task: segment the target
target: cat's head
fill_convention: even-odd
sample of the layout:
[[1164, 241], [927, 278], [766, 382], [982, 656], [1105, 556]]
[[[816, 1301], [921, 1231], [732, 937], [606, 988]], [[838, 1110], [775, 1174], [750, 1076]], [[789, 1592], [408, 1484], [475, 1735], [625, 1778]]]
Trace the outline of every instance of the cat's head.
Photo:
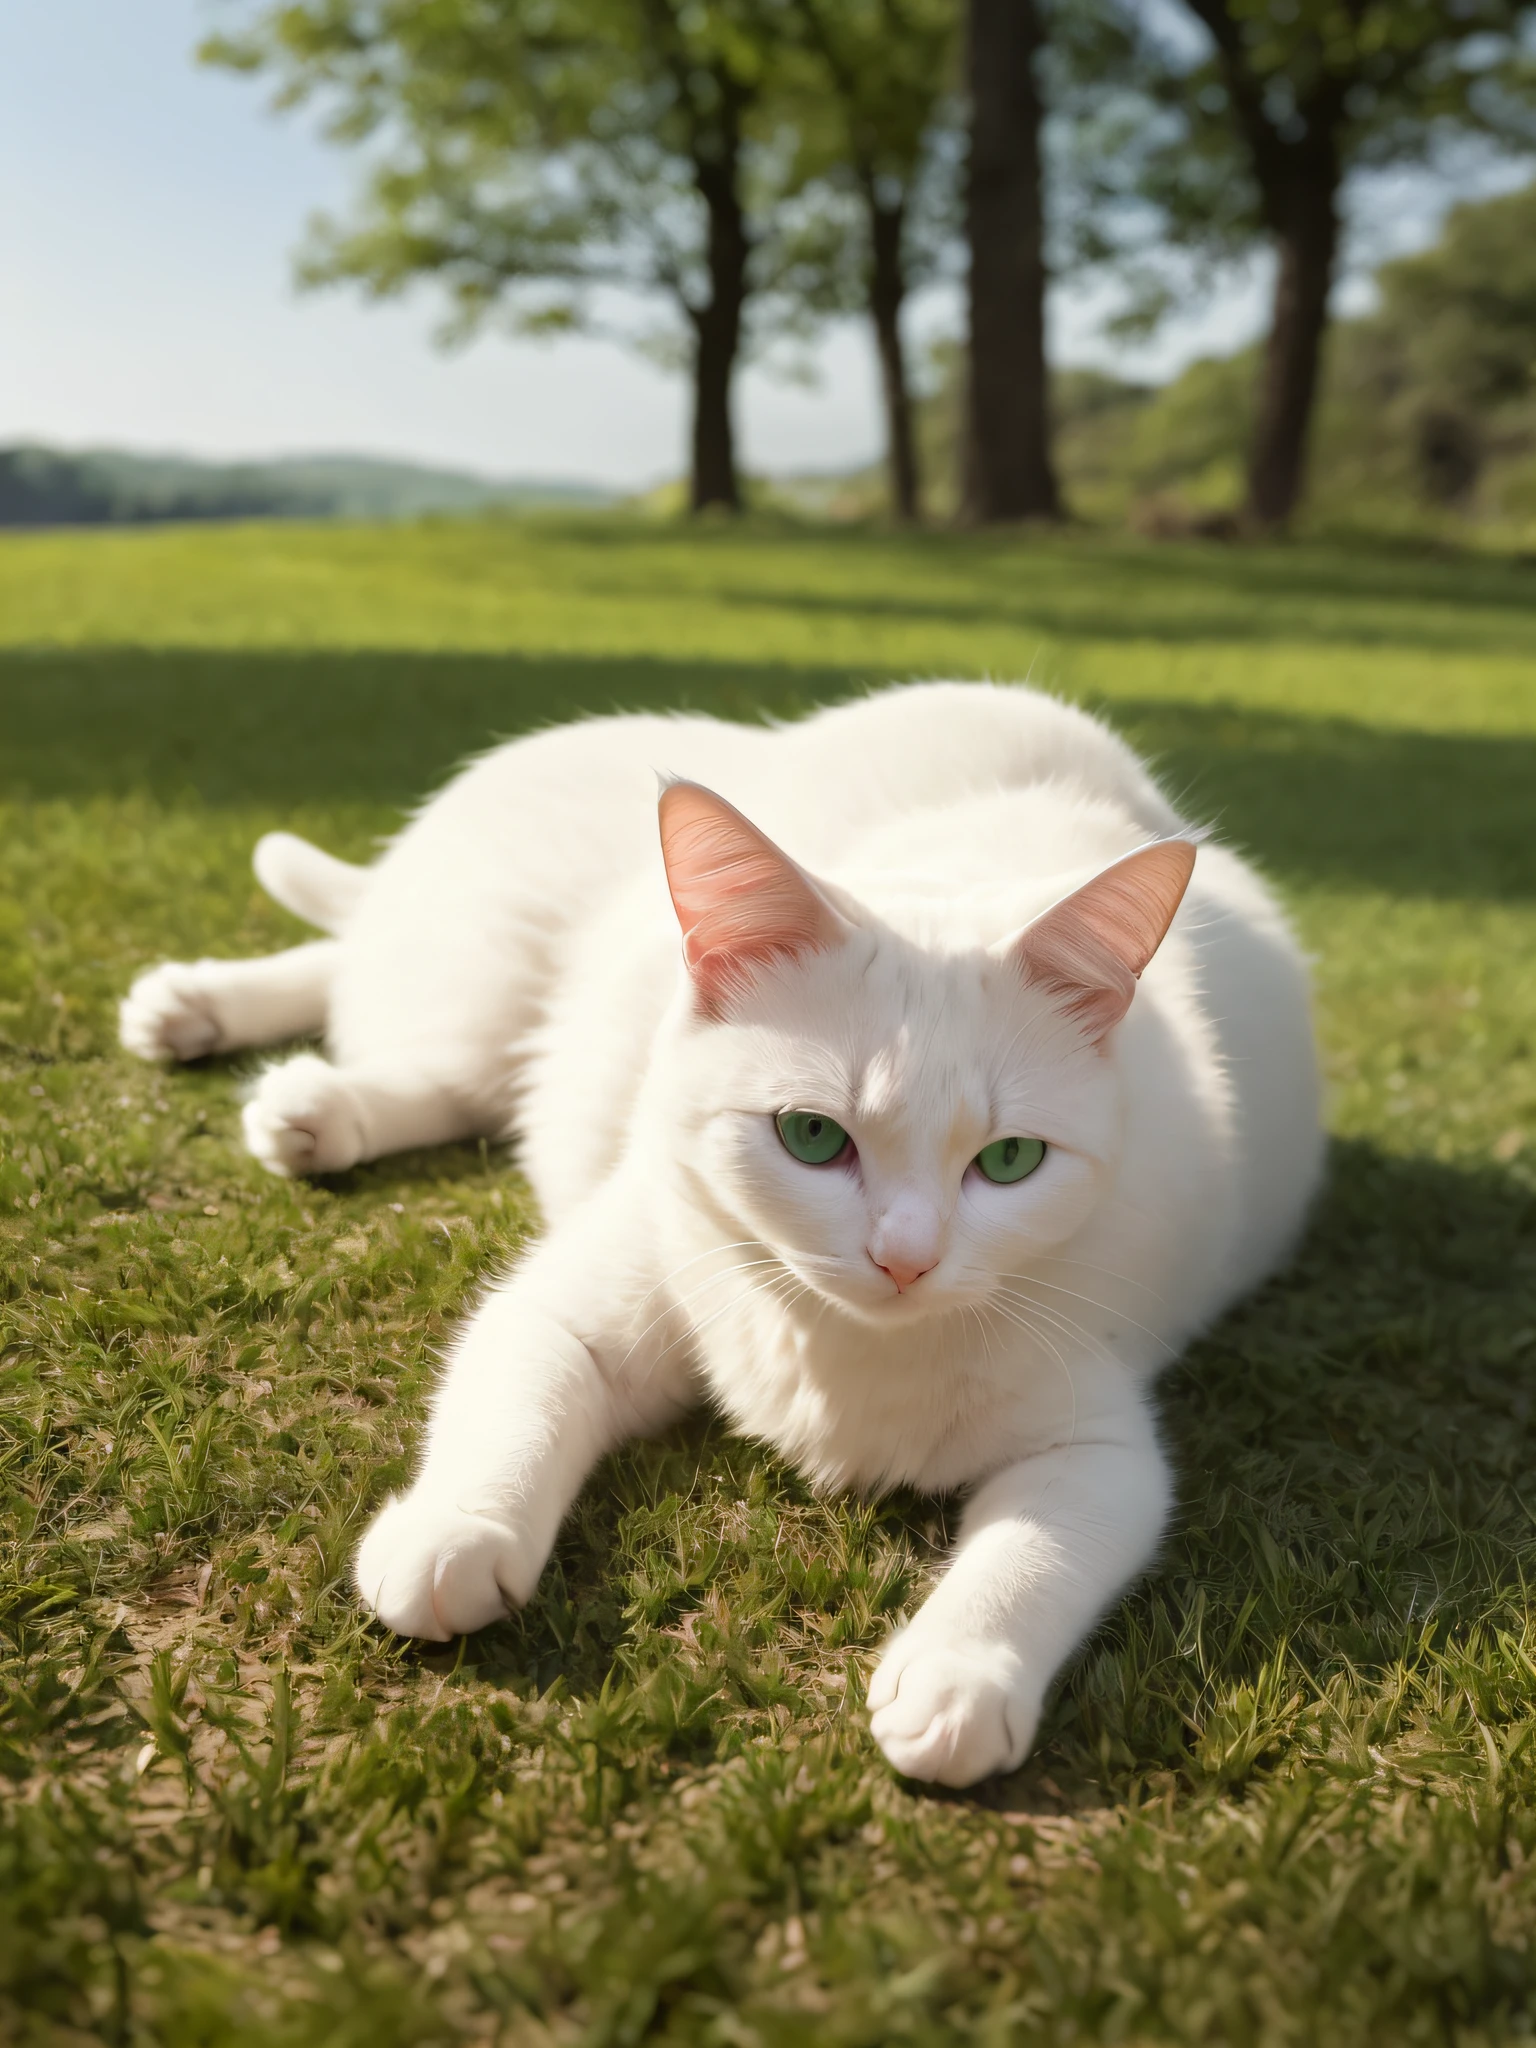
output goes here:
[[1086, 1221], [1114, 1173], [1121, 1093], [1111, 1038], [1178, 906], [1193, 870], [1195, 847], [1182, 838], [1146, 846], [1118, 860], [1025, 926], [986, 945], [949, 950], [904, 938], [843, 892], [813, 878], [723, 799], [693, 783], [673, 782], [661, 795], [661, 835], [668, 882], [681, 929], [688, 984], [661, 1084], [676, 1162], [729, 1245], [764, 1245], [806, 1291], [868, 1322], [898, 1322], [984, 1303], [1027, 1261], [1067, 1241]]

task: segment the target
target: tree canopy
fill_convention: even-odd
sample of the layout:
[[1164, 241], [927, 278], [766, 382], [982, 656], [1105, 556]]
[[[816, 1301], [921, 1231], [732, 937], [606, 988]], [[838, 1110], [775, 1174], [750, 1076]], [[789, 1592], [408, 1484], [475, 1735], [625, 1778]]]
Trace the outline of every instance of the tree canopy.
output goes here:
[[[898, 324], [908, 262], [922, 268], [912, 194], [921, 175], [928, 129], [945, 82], [952, 0], [429, 0], [280, 0], [248, 10], [238, 30], [207, 40], [206, 60], [274, 78], [278, 105], [320, 104], [330, 139], [370, 150], [363, 199], [350, 219], [315, 221], [299, 269], [309, 284], [354, 283], [379, 296], [435, 279], [451, 301], [450, 335], [465, 335], [495, 317], [533, 334], [599, 328], [687, 362], [693, 379], [692, 501], [696, 507], [739, 502], [730, 387], [744, 344], [875, 300], [888, 379], [902, 385]], [[634, 296], [673, 308], [670, 324], [636, 324]], [[616, 292], [627, 295], [628, 316], [615, 321]]]
[[1083, 200], [1075, 246], [1089, 260], [1114, 260], [1137, 280], [1136, 309], [1153, 319], [1179, 295], [1163, 253], [1182, 250], [1209, 266], [1265, 242], [1277, 253], [1277, 282], [1249, 457], [1248, 517], [1259, 527], [1284, 523], [1300, 495], [1319, 354], [1339, 252], [1342, 189], [1350, 177], [1393, 164], [1437, 162], [1454, 146], [1528, 150], [1536, 146], [1536, 9], [1526, 0], [1186, 0], [1177, 14], [1139, 0], [1093, 0], [1093, 6], [1064, 16], [1062, 43], [1075, 108], [1074, 175]]
[[[735, 372], [747, 349], [858, 310], [868, 315], [882, 373], [892, 501], [900, 516], [917, 516], [920, 494], [904, 316], [911, 291], [964, 253], [968, 308], [962, 502], [975, 520], [1056, 514], [1042, 314], [1051, 266], [1112, 265], [1129, 284], [1125, 323], [1149, 325], [1223, 264], [1264, 244], [1277, 256], [1273, 310], [1251, 410], [1246, 520], [1255, 529], [1283, 526], [1299, 500], [1349, 182], [1391, 164], [1439, 162], [1451, 149], [1536, 149], [1536, 0], [227, 0], [236, 29], [205, 44], [208, 60], [270, 77], [279, 105], [316, 104], [331, 139], [365, 153], [363, 196], [347, 219], [315, 221], [299, 264], [304, 279], [390, 295], [426, 279], [443, 288], [458, 336], [498, 319], [529, 333], [604, 330], [687, 365], [692, 381], [691, 501], [696, 508], [740, 503], [731, 402]], [[1429, 322], [1456, 376], [1505, 375], [1503, 313], [1441, 308]], [[1432, 273], [1408, 270], [1384, 289], [1423, 296]]]
[[892, 505], [899, 519], [919, 516], [920, 490], [903, 311], [912, 288], [931, 281], [958, 240], [957, 194], [963, 143], [955, 64], [958, 20], [954, 0], [790, 0], [796, 57], [782, 68], [778, 103], [786, 131], [793, 138], [795, 202], [781, 227], [782, 279], [796, 303], [813, 318], [868, 312], [880, 368]]
[[350, 222], [317, 222], [300, 267], [310, 283], [353, 281], [383, 296], [430, 277], [447, 287], [460, 333], [496, 314], [534, 333], [602, 323], [608, 286], [671, 303], [679, 324], [669, 339], [690, 359], [694, 379], [693, 500], [697, 506], [738, 502], [729, 391], [779, 161], [757, 115], [783, 29], [781, 0], [382, 0], [285, 0], [257, 10], [241, 34], [210, 39], [203, 53], [211, 61], [276, 75], [279, 105], [320, 100], [332, 140], [373, 145], [363, 202]]

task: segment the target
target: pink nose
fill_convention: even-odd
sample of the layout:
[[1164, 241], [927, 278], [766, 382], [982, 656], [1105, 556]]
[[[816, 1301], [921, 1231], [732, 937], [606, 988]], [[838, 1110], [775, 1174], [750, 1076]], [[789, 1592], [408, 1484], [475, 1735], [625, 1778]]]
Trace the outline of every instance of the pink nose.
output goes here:
[[875, 1261], [894, 1282], [899, 1292], [905, 1292], [932, 1270], [937, 1261], [921, 1266], [902, 1262], [897, 1259], [885, 1262]]

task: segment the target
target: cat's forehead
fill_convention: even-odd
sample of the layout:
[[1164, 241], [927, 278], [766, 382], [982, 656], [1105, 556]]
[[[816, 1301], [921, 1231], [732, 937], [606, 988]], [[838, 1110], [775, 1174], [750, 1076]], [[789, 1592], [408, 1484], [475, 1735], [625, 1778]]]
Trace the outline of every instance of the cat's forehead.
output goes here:
[[1061, 1017], [1040, 991], [1029, 990], [1005, 964], [980, 952], [940, 955], [888, 934], [862, 957], [819, 957], [777, 977], [762, 992], [763, 1007], [754, 1023], [767, 1029], [757, 1056], [800, 1094], [855, 1115], [868, 1125], [943, 1126], [1008, 1098], [1011, 1082], [1064, 1052]]
[[1010, 1048], [1019, 1051], [1018, 1003], [999, 1004], [986, 964], [974, 959], [932, 958], [902, 947], [893, 958], [877, 961], [823, 1020], [832, 1026], [821, 1043], [840, 1064], [844, 1098], [864, 1126], [948, 1125], [984, 1115]]
[[923, 1019], [906, 1019], [884, 1041], [864, 1045], [848, 1076], [849, 1091], [861, 1123], [870, 1125], [936, 1118], [947, 1122], [968, 1098], [987, 1095], [986, 1081], [979, 1067], [971, 1034], [957, 1035], [923, 1028]]

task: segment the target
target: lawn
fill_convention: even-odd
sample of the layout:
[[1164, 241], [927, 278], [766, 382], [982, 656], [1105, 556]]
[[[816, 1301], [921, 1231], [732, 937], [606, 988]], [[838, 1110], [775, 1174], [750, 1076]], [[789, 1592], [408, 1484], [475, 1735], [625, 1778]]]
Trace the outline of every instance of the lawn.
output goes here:
[[[1536, 1291], [1536, 568], [1490, 558], [712, 529], [572, 518], [367, 529], [245, 528], [5, 538], [0, 559], [0, 2040], [32, 2044], [676, 2044], [1501, 2043], [1536, 2033]], [[137, 967], [163, 956], [273, 948], [298, 932], [250, 880], [251, 841], [282, 823], [357, 857], [468, 750], [541, 721], [642, 703], [782, 714], [891, 676], [1022, 674], [1097, 706], [1159, 762], [1172, 790], [1265, 865], [1314, 951], [1335, 1144], [1329, 1186], [1296, 1267], [1202, 1342], [1162, 1386], [1182, 1505], [1160, 1568], [1111, 1615], [1062, 1682], [1030, 1764], [968, 1796], [898, 1782], [866, 1739], [860, 1701], [869, 1652], [930, 1573], [946, 1533], [942, 1503], [817, 1501], [772, 1459], [705, 1422], [610, 1458], [585, 1491], [532, 1607], [476, 1639], [422, 1651], [365, 1624], [347, 1591], [347, 1559], [370, 1505], [406, 1471], [438, 1342], [475, 1287], [536, 1225], [511, 1160], [484, 1146], [404, 1156], [313, 1187], [269, 1180], [237, 1146], [238, 1060], [163, 1075], [116, 1050], [113, 1003]]]

